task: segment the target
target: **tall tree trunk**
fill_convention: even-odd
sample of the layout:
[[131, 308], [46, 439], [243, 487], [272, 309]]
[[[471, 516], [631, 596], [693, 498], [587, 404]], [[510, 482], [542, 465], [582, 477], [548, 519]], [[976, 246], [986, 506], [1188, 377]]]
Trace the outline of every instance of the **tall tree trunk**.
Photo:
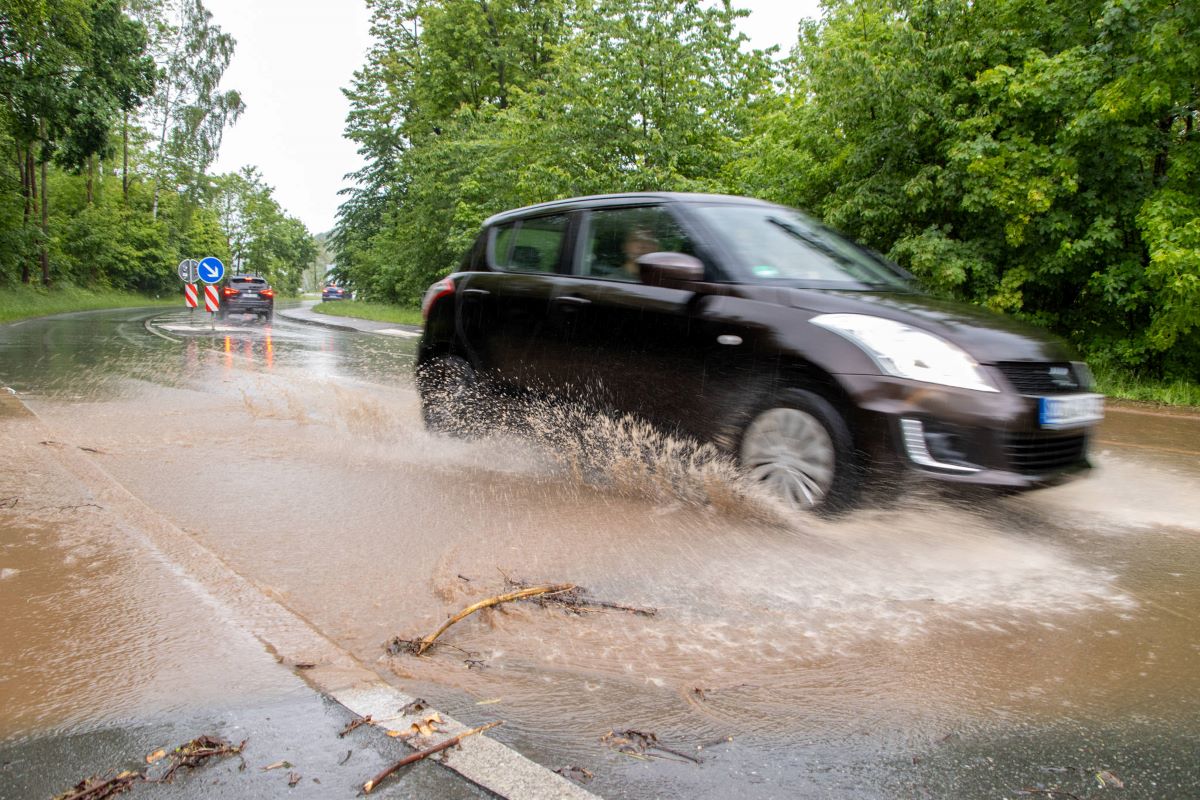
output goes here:
[[152, 220], [157, 220], [159, 193], [165, 159], [165, 145], [170, 117], [170, 85], [165, 89], [163, 120], [159, 139], [158, 160], [154, 177], [154, 186], [152, 204]]
[[50, 286], [50, 268], [48, 251], [49, 231], [48, 219], [47, 164], [48, 159], [44, 153], [41, 163], [41, 224], [42, 236], [40, 256], [42, 282], [44, 286]]
[[94, 182], [96, 171], [96, 156], [93, 154], [88, 157], [87, 170], [87, 175], [85, 185], [85, 199], [86, 205], [90, 207], [94, 205]]
[[122, 173], [122, 189], [123, 199], [126, 204], [128, 203], [128, 174], [129, 152], [129, 112], [125, 111], [123, 116]]
[[[37, 184], [35, 166], [32, 152], [32, 144], [26, 150], [25, 156], [26, 162], [26, 171], [25, 223], [27, 231], [32, 217], [36, 200]], [[22, 282], [28, 285], [31, 281], [31, 255], [22, 259]]]

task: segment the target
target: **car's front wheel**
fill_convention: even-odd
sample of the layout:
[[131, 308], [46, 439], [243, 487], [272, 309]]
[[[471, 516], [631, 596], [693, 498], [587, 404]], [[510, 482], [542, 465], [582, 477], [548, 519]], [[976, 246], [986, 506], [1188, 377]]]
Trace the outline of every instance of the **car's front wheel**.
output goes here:
[[739, 453], [741, 464], [751, 479], [758, 482], [793, 508], [827, 513], [845, 509], [852, 503], [858, 489], [859, 477], [854, 456], [853, 440], [843, 417], [828, 401], [816, 394], [801, 390], [791, 390], [776, 398], [758, 413], [744, 430]]
[[417, 372], [417, 385], [420, 396], [423, 420], [428, 430], [464, 437], [470, 430], [469, 411], [470, 402], [477, 391], [477, 378], [474, 370], [465, 359], [454, 355], [442, 355], [429, 360], [420, 366]]

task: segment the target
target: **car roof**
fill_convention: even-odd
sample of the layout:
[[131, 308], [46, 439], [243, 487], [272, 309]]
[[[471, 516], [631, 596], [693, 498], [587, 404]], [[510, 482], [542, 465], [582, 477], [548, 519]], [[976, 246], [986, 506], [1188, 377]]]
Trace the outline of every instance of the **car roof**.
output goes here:
[[766, 201], [759, 199], [732, 195], [676, 192], [636, 192], [586, 196], [547, 202], [501, 212], [488, 218], [482, 225], [488, 226], [511, 219], [557, 211], [566, 211], [615, 205], [636, 205], [650, 202], [743, 204], [752, 205], [774, 205]]

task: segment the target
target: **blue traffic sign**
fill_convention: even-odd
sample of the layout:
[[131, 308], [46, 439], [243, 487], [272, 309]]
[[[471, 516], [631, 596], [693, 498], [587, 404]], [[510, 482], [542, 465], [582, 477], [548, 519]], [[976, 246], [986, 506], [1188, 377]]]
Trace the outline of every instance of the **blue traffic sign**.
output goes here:
[[214, 284], [222, 280], [225, 274], [225, 267], [221, 260], [215, 257], [204, 257], [199, 263], [198, 270], [200, 280], [210, 284]]

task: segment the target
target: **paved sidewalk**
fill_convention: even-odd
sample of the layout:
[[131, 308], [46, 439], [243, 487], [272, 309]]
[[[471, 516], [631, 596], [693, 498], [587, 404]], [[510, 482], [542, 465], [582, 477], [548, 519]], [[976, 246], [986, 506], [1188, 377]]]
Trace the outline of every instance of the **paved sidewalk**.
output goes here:
[[302, 301], [300, 306], [276, 309], [276, 315], [292, 321], [323, 326], [335, 329], [396, 336], [407, 338], [419, 338], [422, 329], [417, 326], [367, 320], [352, 317], [321, 314], [312, 311], [315, 301]]

